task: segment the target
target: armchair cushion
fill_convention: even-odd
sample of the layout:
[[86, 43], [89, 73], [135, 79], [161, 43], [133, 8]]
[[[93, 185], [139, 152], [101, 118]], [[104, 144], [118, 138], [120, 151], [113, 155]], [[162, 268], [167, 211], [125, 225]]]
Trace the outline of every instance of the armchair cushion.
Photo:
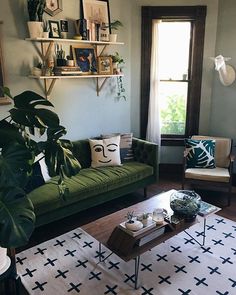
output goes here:
[[216, 167], [217, 168], [212, 169], [198, 168], [189, 168], [185, 170], [185, 178], [190, 179], [200, 180], [207, 181], [213, 181], [218, 182], [229, 183], [230, 177], [230, 175], [228, 170], [229, 169]]
[[201, 140], [185, 139], [185, 143], [186, 151], [187, 155], [186, 156], [187, 168], [215, 168], [215, 161], [214, 157], [215, 153], [215, 140]]

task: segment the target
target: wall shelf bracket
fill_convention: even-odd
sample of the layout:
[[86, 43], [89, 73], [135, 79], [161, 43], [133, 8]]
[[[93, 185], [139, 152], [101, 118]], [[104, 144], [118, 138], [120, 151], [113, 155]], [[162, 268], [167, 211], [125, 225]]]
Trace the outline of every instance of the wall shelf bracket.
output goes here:
[[[50, 96], [52, 91], [57, 79], [44, 79], [44, 90], [46, 98], [46, 99], [50, 99]], [[52, 81], [49, 81], [50, 80]]]
[[[106, 78], [96, 78], [96, 88], [97, 96], [99, 96], [99, 94], [106, 82], [108, 78], [109, 77], [104, 77]], [[102, 79], [102, 82], [100, 83], [99, 84], [99, 79]]]

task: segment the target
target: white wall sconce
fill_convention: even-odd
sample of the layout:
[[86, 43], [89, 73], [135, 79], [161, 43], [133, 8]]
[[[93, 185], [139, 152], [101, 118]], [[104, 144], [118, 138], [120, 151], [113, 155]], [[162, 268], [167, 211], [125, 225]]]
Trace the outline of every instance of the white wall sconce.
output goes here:
[[215, 57], [211, 57], [211, 58], [215, 63], [215, 70], [219, 72], [219, 77], [221, 82], [224, 86], [228, 86], [232, 84], [235, 80], [236, 75], [235, 74], [235, 70], [231, 65], [227, 65], [224, 63], [232, 58], [228, 57], [224, 57], [221, 55], [219, 55]]

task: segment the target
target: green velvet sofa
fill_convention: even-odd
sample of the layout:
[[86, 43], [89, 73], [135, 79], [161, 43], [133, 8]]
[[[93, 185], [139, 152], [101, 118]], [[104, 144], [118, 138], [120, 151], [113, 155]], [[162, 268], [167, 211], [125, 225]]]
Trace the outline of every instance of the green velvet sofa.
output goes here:
[[146, 191], [147, 186], [157, 181], [158, 169], [158, 163], [157, 159], [158, 153], [158, 145], [133, 137], [133, 144], [134, 161], [126, 162], [121, 166], [90, 168], [91, 160], [89, 140], [80, 140], [73, 142], [73, 152], [81, 164], [82, 168], [78, 174], [65, 180], [65, 182], [70, 192], [68, 197], [64, 199], [59, 196], [58, 189], [56, 182], [57, 178], [55, 177], [41, 186], [32, 191], [28, 195], [34, 205], [36, 216], [36, 226], [44, 225], [53, 221], [58, 220], [94, 206], [135, 191], [143, 187]]

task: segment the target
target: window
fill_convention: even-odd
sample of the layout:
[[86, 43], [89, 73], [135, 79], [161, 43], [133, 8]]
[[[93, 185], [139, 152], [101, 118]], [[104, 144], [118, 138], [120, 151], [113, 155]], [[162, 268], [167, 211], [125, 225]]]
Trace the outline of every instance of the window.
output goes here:
[[168, 22], [163, 21], [158, 25], [159, 29], [159, 41], [157, 45], [159, 48], [159, 58], [158, 56], [159, 63], [160, 83], [159, 88], [160, 110], [161, 130], [161, 134], [166, 135], [185, 135], [187, 102], [188, 92], [188, 86], [189, 82], [188, 78], [189, 56], [190, 42], [191, 22], [180, 22], [176, 21], [172, 22], [168, 21]]
[[206, 10], [205, 6], [149, 7], [142, 7], [142, 45], [141, 68], [141, 136], [145, 139], [148, 116], [148, 111], [150, 84], [150, 68], [152, 37], [152, 19], [161, 19], [162, 21], [159, 27], [159, 54], [160, 88], [159, 86], [160, 101], [162, 144], [172, 144], [174, 145], [183, 144], [183, 138], [198, 133], [201, 87], [201, 79], [204, 37], [204, 31]]

